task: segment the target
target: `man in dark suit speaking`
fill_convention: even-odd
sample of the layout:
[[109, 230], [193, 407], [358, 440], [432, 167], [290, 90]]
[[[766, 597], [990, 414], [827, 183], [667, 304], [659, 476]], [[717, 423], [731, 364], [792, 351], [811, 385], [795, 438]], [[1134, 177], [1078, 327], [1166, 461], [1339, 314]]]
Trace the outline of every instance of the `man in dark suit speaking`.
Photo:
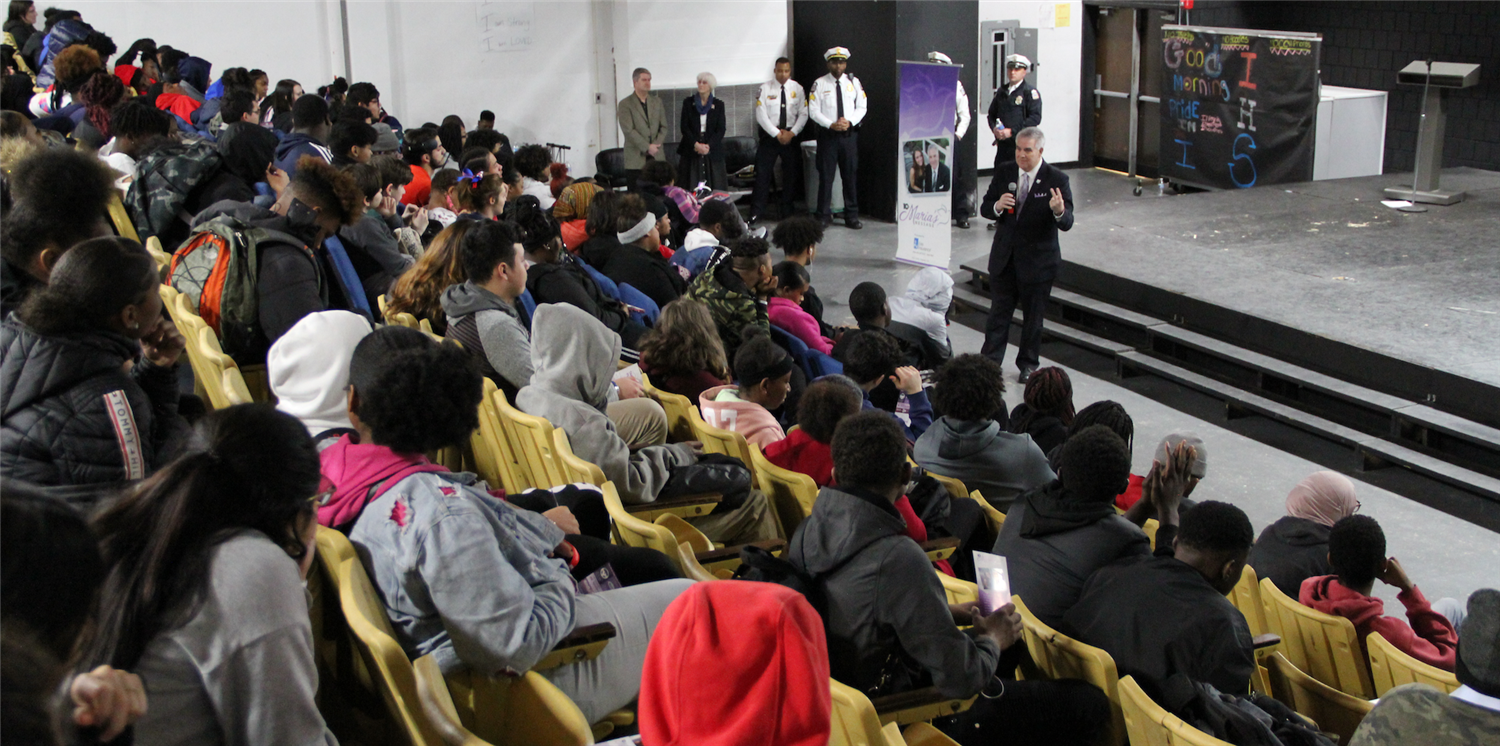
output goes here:
[[931, 192], [946, 192], [951, 190], [951, 172], [949, 166], [941, 162], [940, 151], [936, 144], [928, 145], [927, 153], [928, 163], [932, 171], [932, 182]]
[[998, 222], [987, 269], [992, 303], [986, 326], [985, 340], [981, 353], [999, 363], [1003, 359], [1013, 312], [1019, 302], [1025, 321], [1016, 362], [1020, 382], [1024, 383], [1038, 366], [1043, 314], [1060, 262], [1059, 230], [1068, 231], [1074, 223], [1073, 206], [1068, 175], [1042, 160], [1045, 136], [1037, 127], [1029, 127], [1016, 134], [1015, 161], [998, 167], [980, 206], [982, 216]]

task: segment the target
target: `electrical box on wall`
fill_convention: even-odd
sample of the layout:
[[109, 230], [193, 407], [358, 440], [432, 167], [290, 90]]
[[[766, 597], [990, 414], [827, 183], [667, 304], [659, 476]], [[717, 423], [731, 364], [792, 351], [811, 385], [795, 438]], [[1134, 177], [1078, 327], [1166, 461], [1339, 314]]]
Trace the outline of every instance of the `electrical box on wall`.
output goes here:
[[1038, 48], [1037, 28], [1021, 28], [1019, 19], [999, 21], [985, 21], [980, 23], [980, 46], [981, 66], [980, 77], [983, 99], [979, 104], [981, 113], [985, 110], [995, 91], [1005, 83], [1004, 59], [1011, 54], [1025, 55], [1032, 63], [1027, 79], [1033, 86], [1037, 86]]

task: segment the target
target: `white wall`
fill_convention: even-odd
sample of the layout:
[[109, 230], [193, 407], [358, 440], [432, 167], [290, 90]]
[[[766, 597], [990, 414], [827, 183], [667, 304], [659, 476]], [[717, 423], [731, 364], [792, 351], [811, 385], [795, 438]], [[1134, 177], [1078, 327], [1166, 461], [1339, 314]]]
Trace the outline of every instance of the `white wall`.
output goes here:
[[[698, 72], [712, 72], [720, 85], [759, 83], [771, 79], [775, 59], [786, 54], [788, 38], [787, 0], [715, 0], [711, 2], [685, 2], [681, 0], [631, 0], [617, 4], [616, 23], [617, 86], [621, 96], [631, 89], [630, 73], [636, 66], [651, 69], [654, 88], [692, 87]], [[619, 36], [626, 33], [623, 46]]]
[[[1045, 159], [1052, 162], [1069, 162], [1078, 160], [1081, 127], [1080, 116], [1083, 6], [1081, 2], [1062, 3], [1069, 6], [1069, 26], [1058, 28], [1041, 27], [1040, 18], [1044, 8], [1055, 13], [1056, 2], [1039, 2], [1032, 0], [980, 0], [979, 5], [979, 21], [1019, 20], [1022, 28], [1038, 28], [1038, 50], [1037, 87], [1043, 98], [1043, 119], [1041, 127], [1047, 136]], [[987, 170], [993, 166], [995, 151], [992, 137], [983, 137], [984, 115], [988, 108], [992, 92], [987, 92], [975, 102], [981, 134], [977, 150], [978, 168]], [[975, 44], [979, 44], [979, 30], [975, 28]]]

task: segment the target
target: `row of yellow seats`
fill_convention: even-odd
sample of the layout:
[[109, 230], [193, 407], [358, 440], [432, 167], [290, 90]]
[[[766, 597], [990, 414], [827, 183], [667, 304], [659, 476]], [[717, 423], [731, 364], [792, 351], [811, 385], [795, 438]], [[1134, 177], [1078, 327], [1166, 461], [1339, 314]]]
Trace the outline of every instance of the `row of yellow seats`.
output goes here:
[[1423, 683], [1447, 692], [1457, 689], [1459, 684], [1454, 674], [1422, 662], [1401, 651], [1378, 633], [1368, 634], [1362, 647], [1354, 624], [1346, 618], [1317, 611], [1282, 592], [1269, 578], [1260, 579], [1248, 565], [1230, 598], [1246, 617], [1253, 634], [1271, 633], [1281, 637], [1281, 650], [1290, 663], [1322, 683], [1355, 697], [1367, 700], [1383, 696], [1390, 688], [1411, 683]]
[[[395, 727], [413, 744], [464, 744], [474, 746], [491, 743], [562, 746], [591, 744], [631, 720], [628, 713], [616, 713], [601, 723], [590, 725], [573, 702], [538, 672], [565, 662], [544, 662], [518, 678], [488, 677], [462, 672], [444, 677], [432, 656], [409, 661], [396, 639], [383, 605], [350, 542], [340, 533], [320, 526], [317, 536], [319, 570], [309, 582], [314, 596], [313, 618], [319, 654], [325, 658], [319, 670], [344, 674], [341, 681], [324, 683], [356, 689], [367, 699], [379, 700], [387, 722], [373, 727]], [[954, 712], [971, 703], [940, 700], [882, 715], [864, 694], [831, 680], [833, 711], [831, 744], [883, 746], [945, 746], [953, 742], [922, 721]], [[573, 661], [598, 655], [602, 643], [587, 656], [574, 656]], [[908, 724], [903, 738], [900, 727]]]
[[161, 300], [186, 342], [186, 353], [195, 378], [195, 390], [214, 410], [254, 401], [241, 370], [234, 360], [224, 353], [212, 328], [197, 314], [188, 297], [166, 284], [159, 287]]

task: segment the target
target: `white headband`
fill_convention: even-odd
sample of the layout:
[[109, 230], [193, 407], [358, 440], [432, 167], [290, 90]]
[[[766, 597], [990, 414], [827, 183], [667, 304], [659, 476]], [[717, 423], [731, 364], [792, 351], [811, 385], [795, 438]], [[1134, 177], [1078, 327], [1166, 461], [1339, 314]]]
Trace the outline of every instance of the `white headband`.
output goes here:
[[623, 244], [629, 244], [634, 242], [647, 235], [653, 227], [657, 224], [658, 220], [653, 213], [648, 213], [645, 217], [631, 229], [627, 231], [617, 233], [617, 240]]

